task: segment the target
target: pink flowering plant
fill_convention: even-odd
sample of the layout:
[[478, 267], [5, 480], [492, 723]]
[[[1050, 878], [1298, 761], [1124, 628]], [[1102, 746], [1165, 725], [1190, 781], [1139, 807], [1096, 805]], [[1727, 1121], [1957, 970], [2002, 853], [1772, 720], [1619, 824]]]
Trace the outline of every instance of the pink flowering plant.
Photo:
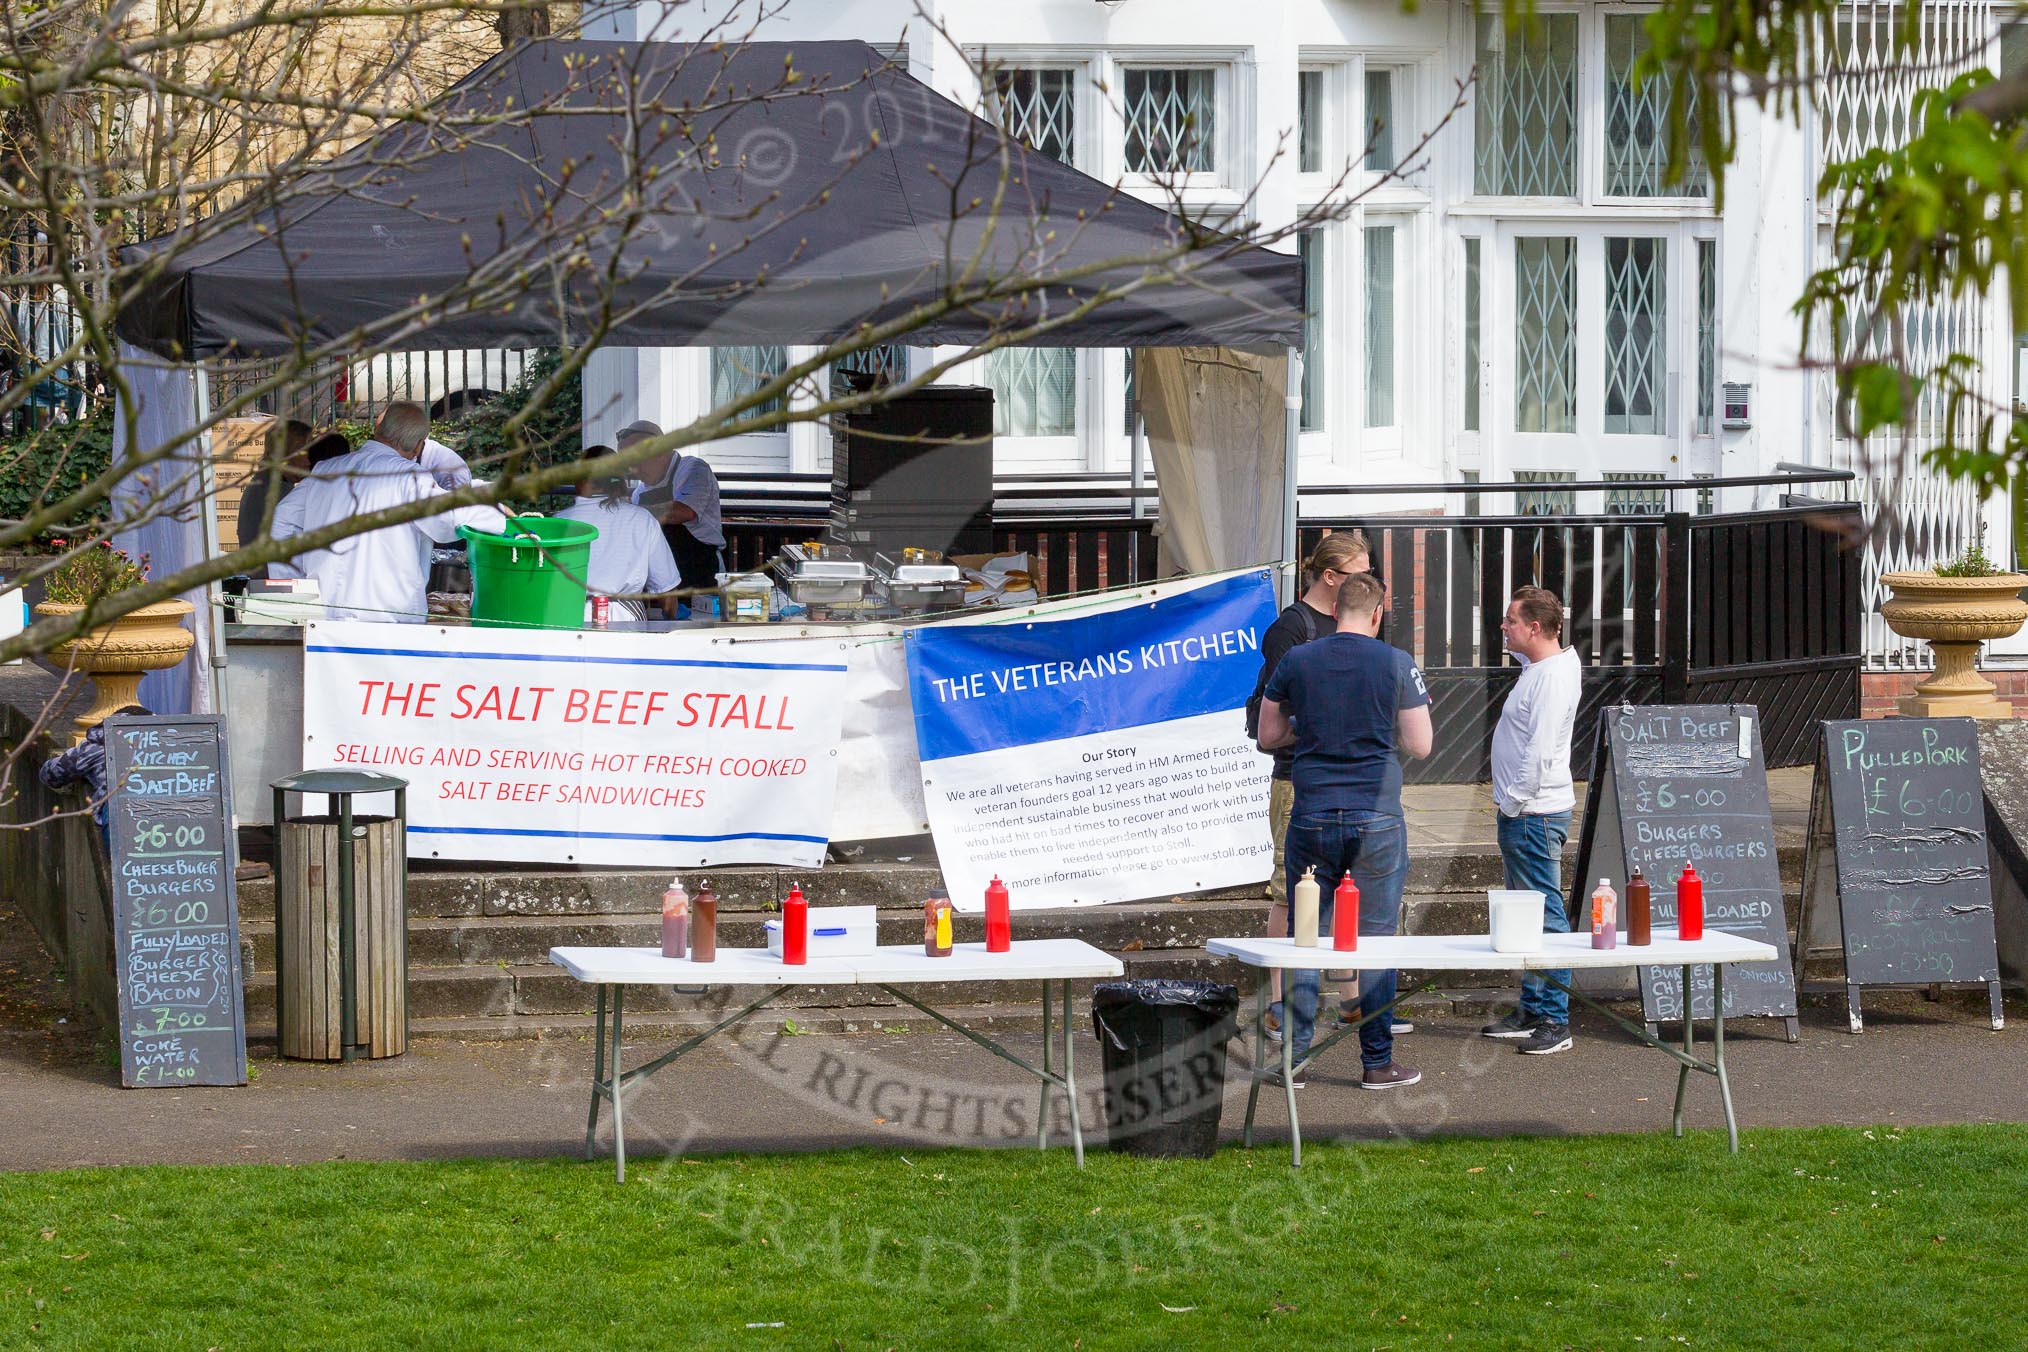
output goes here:
[[[45, 582], [45, 600], [56, 603], [88, 605], [109, 595], [135, 587], [147, 580], [150, 558], [144, 553], [138, 561], [125, 551], [114, 549], [109, 542], [101, 540], [96, 547], [82, 549], [50, 572]], [[67, 547], [65, 540], [52, 541], [57, 548]]]

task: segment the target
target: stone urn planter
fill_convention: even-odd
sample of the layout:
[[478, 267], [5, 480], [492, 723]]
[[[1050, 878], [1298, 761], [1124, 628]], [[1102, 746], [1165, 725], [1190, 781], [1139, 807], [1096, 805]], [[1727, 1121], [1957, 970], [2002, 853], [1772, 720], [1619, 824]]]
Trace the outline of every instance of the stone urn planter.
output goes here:
[[2012, 636], [2028, 618], [2028, 605], [2019, 594], [2028, 584], [2028, 574], [2004, 573], [1982, 576], [1940, 576], [1931, 570], [1885, 573], [1881, 579], [1893, 594], [1881, 607], [1881, 615], [1895, 634], [1927, 641], [1935, 654], [1935, 671], [1900, 702], [1900, 713], [1913, 717], [1965, 717], [2002, 719], [2014, 717], [2011, 704], [1999, 698], [1992, 683], [1981, 675], [1974, 664], [1980, 642]]
[[[184, 623], [194, 610], [191, 602], [175, 599], [147, 605], [76, 638], [50, 648], [45, 658], [60, 670], [88, 674], [94, 682], [96, 698], [91, 707], [76, 718], [72, 742], [81, 741], [86, 731], [123, 706], [138, 703], [138, 685], [145, 672], [175, 667], [194, 646], [195, 634]], [[75, 603], [43, 602], [34, 607], [37, 617], [74, 616], [85, 608]]]

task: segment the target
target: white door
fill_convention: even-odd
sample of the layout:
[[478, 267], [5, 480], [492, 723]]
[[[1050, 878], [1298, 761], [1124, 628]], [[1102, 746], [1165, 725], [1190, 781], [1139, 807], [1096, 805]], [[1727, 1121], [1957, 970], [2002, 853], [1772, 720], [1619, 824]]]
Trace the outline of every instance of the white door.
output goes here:
[[[1546, 220], [1503, 223], [1491, 238], [1485, 270], [1490, 302], [1482, 343], [1491, 358], [1484, 426], [1494, 449], [1494, 478], [1590, 480], [1625, 474], [1683, 477], [1680, 457], [1687, 434], [1690, 397], [1683, 380], [1696, 305], [1693, 245], [1677, 222], [1626, 221], [1603, 225]], [[1574, 504], [1578, 511], [1601, 511], [1603, 495], [1587, 494]]]

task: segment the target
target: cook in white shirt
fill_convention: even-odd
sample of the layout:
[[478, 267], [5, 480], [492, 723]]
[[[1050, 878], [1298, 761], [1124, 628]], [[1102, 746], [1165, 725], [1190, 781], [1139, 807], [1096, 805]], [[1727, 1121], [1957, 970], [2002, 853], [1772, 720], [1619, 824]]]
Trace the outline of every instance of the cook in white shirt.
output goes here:
[[[625, 479], [588, 479], [579, 485], [573, 505], [557, 513], [557, 517], [592, 524], [601, 532], [591, 544], [587, 580], [589, 594], [619, 597], [646, 592], [665, 592], [678, 586], [680, 574], [661, 526], [652, 513], [628, 501]], [[640, 601], [614, 600], [615, 618], [646, 619], [646, 610]], [[587, 459], [615, 454], [611, 447], [595, 446], [583, 452]]]
[[472, 482], [474, 477], [466, 461], [450, 448], [431, 438], [426, 438], [416, 463], [434, 479], [440, 489], [448, 491]]
[[[495, 533], [506, 529], [504, 513], [492, 506], [465, 506], [342, 539], [322, 548], [305, 551], [291, 559], [293, 568], [318, 581], [320, 595], [331, 617], [417, 624], [426, 619], [430, 546], [455, 540], [460, 524]], [[427, 413], [415, 403], [392, 403], [376, 425], [375, 437], [354, 451], [323, 462], [276, 507], [271, 534], [282, 541], [350, 518], [436, 497], [440, 491], [435, 480], [416, 462], [429, 433]]]
[[[716, 574], [723, 569], [724, 532], [722, 527], [719, 482], [709, 464], [698, 456], [665, 453], [645, 459], [636, 469], [643, 486], [635, 492], [635, 502], [659, 514], [685, 589], [708, 590], [716, 586]], [[622, 452], [641, 441], [662, 437], [662, 429], [651, 421], [639, 420], [620, 430], [617, 443]]]

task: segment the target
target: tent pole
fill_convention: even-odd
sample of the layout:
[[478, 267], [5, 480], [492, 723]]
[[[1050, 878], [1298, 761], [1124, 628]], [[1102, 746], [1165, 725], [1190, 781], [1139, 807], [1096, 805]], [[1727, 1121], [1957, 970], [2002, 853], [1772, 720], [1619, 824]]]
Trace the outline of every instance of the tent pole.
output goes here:
[[1277, 572], [1276, 589], [1282, 605], [1292, 602], [1295, 594], [1299, 542], [1298, 537], [1299, 493], [1298, 489], [1300, 420], [1302, 404], [1303, 356], [1294, 346], [1287, 349], [1287, 375], [1285, 393], [1285, 425], [1282, 539], [1282, 560], [1285, 567]]
[[[198, 426], [199, 490], [202, 501], [203, 556], [207, 562], [220, 556], [220, 542], [215, 477], [212, 456], [213, 440], [210, 427], [212, 407], [208, 368], [200, 362], [194, 366], [195, 412]], [[210, 650], [201, 662], [194, 664], [193, 676], [204, 680], [209, 688], [211, 710], [223, 716], [227, 714], [223, 701], [225, 683], [219, 674], [227, 660], [223, 631], [220, 583], [211, 581], [203, 588], [209, 623], [204, 627]]]
[[[1130, 520], [1137, 522], [1143, 518], [1142, 495], [1144, 487], [1144, 468], [1146, 461], [1146, 430], [1140, 402], [1140, 383], [1137, 379], [1132, 401], [1130, 447]], [[1138, 583], [1139, 550], [1137, 541], [1129, 553], [1129, 583]], [[1138, 369], [1145, 373], [1137, 352], [1134, 357]]]

